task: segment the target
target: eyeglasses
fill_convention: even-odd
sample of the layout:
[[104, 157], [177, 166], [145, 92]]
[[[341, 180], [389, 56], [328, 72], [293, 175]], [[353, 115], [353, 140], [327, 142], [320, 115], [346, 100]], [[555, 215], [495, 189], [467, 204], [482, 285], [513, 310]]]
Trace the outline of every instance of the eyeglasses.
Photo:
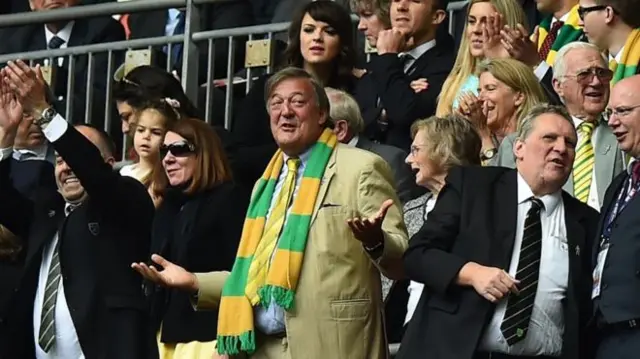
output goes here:
[[605, 115], [607, 119], [611, 118], [614, 114], [615, 115], [619, 117], [625, 117], [631, 113], [631, 112], [637, 108], [640, 108], [640, 104], [632, 106], [623, 106], [615, 108], [607, 108], [605, 111]]
[[161, 158], [165, 158], [168, 153], [170, 153], [176, 157], [185, 157], [195, 152], [195, 146], [187, 141], [180, 141], [167, 145], [161, 145], [160, 152]]
[[596, 6], [586, 7], [579, 6], [577, 11], [580, 18], [583, 22], [586, 15], [587, 14], [591, 12], [604, 10], [608, 7], [610, 6], [606, 5], [594, 5]]
[[563, 77], [568, 77], [575, 78], [577, 82], [583, 85], [587, 85], [593, 81], [594, 76], [598, 78], [601, 82], [610, 82], [613, 76], [613, 72], [609, 69], [600, 67], [594, 67], [587, 69], [583, 70], [574, 75], [566, 75]]

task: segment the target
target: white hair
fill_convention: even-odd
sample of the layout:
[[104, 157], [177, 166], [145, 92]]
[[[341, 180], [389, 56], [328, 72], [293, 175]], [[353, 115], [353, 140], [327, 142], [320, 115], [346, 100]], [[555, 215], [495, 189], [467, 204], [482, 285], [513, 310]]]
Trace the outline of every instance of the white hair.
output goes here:
[[347, 122], [348, 128], [356, 134], [361, 133], [364, 129], [364, 122], [358, 105], [355, 99], [349, 94], [343, 91], [327, 87], [325, 89], [330, 105], [330, 120], [333, 124], [336, 121], [343, 120]]
[[604, 66], [608, 68], [608, 60], [606, 56], [600, 50], [596, 45], [590, 43], [584, 42], [580, 42], [576, 41], [565, 45], [557, 52], [555, 60], [553, 66], [553, 79], [560, 80], [566, 76], [567, 62], [566, 58], [568, 54], [573, 50], [580, 49], [588, 49], [593, 50], [597, 52], [601, 55], [602, 63]]

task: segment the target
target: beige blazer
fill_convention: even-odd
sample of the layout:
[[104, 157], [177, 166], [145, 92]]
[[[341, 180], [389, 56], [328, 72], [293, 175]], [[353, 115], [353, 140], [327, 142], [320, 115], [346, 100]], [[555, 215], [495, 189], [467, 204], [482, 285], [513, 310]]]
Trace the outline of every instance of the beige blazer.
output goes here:
[[[391, 278], [403, 278], [402, 256], [408, 245], [408, 236], [402, 217], [402, 208], [395, 191], [391, 169], [385, 161], [373, 153], [339, 144], [334, 151], [323, 176], [318, 199], [314, 210], [293, 311], [285, 314], [289, 358], [322, 359], [330, 358], [347, 359], [379, 359], [388, 357], [388, 349], [384, 331], [380, 271]], [[385, 239], [383, 256], [376, 262], [368, 256], [359, 241], [355, 239], [346, 222], [350, 218], [358, 216], [366, 217], [374, 215], [386, 199], [393, 199], [394, 204], [389, 210], [383, 224]], [[222, 288], [229, 272], [197, 273], [200, 288], [197, 309], [213, 309], [219, 305]], [[260, 355], [261, 349], [258, 345], [256, 356]]]

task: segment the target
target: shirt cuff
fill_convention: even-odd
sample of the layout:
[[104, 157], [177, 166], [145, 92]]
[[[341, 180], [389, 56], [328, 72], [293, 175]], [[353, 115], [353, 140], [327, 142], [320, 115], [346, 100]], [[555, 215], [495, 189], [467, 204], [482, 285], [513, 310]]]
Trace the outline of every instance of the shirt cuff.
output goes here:
[[11, 158], [13, 153], [13, 148], [11, 147], [7, 148], [4, 148], [0, 149], [0, 161], [2, 161]]
[[54, 142], [58, 140], [67, 130], [69, 126], [67, 121], [63, 117], [58, 114], [56, 114], [52, 120], [47, 125], [42, 128], [43, 133], [49, 142]]
[[535, 68], [534, 73], [535, 75], [538, 79], [541, 82], [544, 77], [548, 70], [549, 72], [550, 66], [545, 62], [547, 61], [543, 61]]

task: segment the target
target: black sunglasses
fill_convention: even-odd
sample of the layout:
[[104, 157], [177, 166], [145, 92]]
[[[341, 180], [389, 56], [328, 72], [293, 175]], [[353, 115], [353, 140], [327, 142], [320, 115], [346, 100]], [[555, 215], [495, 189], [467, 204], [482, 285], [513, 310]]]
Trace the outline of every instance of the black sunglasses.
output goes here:
[[165, 158], [168, 153], [170, 153], [176, 157], [185, 157], [195, 152], [195, 146], [187, 141], [180, 141], [167, 145], [161, 145], [160, 152], [161, 158]]
[[604, 10], [608, 7], [610, 6], [606, 5], [594, 5], [596, 6], [586, 7], [579, 6], [577, 11], [580, 18], [583, 22], [586, 15], [587, 14], [591, 12]]

